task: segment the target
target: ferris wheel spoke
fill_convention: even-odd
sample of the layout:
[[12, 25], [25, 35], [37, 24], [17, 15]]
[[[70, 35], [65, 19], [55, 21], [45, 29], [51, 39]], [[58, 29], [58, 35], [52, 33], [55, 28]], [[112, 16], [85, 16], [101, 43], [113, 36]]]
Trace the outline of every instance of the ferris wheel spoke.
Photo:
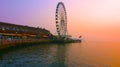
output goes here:
[[66, 10], [64, 4], [61, 2], [59, 2], [56, 8], [56, 12], [55, 16], [56, 20], [55, 18], [56, 22], [56, 29], [59, 36], [65, 38], [67, 34], [66, 35], [67, 31], [67, 21]]

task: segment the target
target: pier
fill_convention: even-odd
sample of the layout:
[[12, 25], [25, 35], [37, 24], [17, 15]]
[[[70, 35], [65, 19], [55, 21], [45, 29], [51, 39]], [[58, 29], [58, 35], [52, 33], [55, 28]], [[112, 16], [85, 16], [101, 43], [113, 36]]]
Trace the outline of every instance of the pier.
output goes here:
[[0, 46], [0, 50], [13, 47], [20, 47], [25, 46], [36, 45], [40, 44], [38, 45], [43, 44], [50, 44], [53, 43], [51, 44], [55, 43], [59, 44], [58, 43], [60, 44], [61, 42], [62, 44], [64, 43], [68, 43], [81, 42], [81, 40], [61, 40], [57, 39], [53, 40], [49, 39], [28, 39], [26, 40], [21, 40], [11, 41], [1, 42]]
[[51, 43], [66, 43], [77, 42], [81, 42], [81, 40], [74, 40], [68, 37], [67, 22], [67, 14], [65, 6], [63, 2], [59, 2], [57, 5], [55, 15], [55, 20], [56, 28], [57, 36], [53, 35], [50, 31], [45, 29], [46, 28], [33, 27], [25, 25], [21, 25], [15, 24], [4, 22], [0, 22], [0, 49], [3, 49], [11, 47], [20, 46], [30, 44], [28, 45], [34, 44], [32, 45], [36, 44]]
[[47, 30], [43, 28], [35, 27], [26, 26], [22, 25], [13, 24], [4, 22], [0, 22], [0, 49], [7, 48], [7, 47], [16, 46], [16, 44], [29, 43], [35, 42], [33, 43], [38, 42], [42, 42], [43, 40], [43, 43], [45, 39], [49, 39], [54, 36]]

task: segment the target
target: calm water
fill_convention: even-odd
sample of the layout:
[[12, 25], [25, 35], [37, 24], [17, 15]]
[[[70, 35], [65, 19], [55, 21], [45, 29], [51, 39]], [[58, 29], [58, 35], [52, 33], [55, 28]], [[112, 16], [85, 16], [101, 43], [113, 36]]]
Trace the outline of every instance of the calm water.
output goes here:
[[81, 42], [83, 43], [79, 43], [63, 44], [54, 44], [38, 45], [32, 46], [25, 48], [15, 49], [14, 51], [10, 51], [0, 56], [0, 67], [120, 67], [120, 43], [114, 42]]

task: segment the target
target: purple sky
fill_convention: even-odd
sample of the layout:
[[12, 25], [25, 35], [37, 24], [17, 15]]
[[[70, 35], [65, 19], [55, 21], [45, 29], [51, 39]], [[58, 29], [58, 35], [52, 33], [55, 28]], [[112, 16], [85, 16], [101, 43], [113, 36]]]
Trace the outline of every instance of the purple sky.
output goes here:
[[56, 7], [59, 1], [65, 2], [64, 3], [67, 11], [68, 23], [68, 34], [73, 35], [71, 36], [76, 37], [78, 38], [81, 34], [83, 37], [83, 38], [92, 40], [107, 40], [112, 41], [110, 40], [120, 41], [120, 4], [120, 0], [0, 0], [0, 21], [17, 24], [24, 25], [26, 25], [36, 27], [40, 27], [45, 28], [49, 30], [54, 34], [58, 34], [56, 33], [55, 22], [55, 13]]
[[54, 15], [57, 3], [58, 3], [58, 1], [46, 0], [0, 0], [0, 21], [11, 23], [23, 25], [33, 26], [35, 27], [39, 27], [46, 28], [52, 31], [54, 31], [50, 29], [54, 29], [55, 32], [55, 30]]

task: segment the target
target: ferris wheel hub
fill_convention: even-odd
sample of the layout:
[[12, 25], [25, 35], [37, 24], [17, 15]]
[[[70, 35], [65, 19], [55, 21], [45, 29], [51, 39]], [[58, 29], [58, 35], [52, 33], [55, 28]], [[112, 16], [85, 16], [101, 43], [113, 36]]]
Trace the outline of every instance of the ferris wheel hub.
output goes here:
[[55, 16], [56, 23], [56, 27], [57, 33], [59, 38], [66, 38], [67, 36], [67, 16], [65, 7], [63, 3], [64, 2], [60, 2], [57, 4]]

